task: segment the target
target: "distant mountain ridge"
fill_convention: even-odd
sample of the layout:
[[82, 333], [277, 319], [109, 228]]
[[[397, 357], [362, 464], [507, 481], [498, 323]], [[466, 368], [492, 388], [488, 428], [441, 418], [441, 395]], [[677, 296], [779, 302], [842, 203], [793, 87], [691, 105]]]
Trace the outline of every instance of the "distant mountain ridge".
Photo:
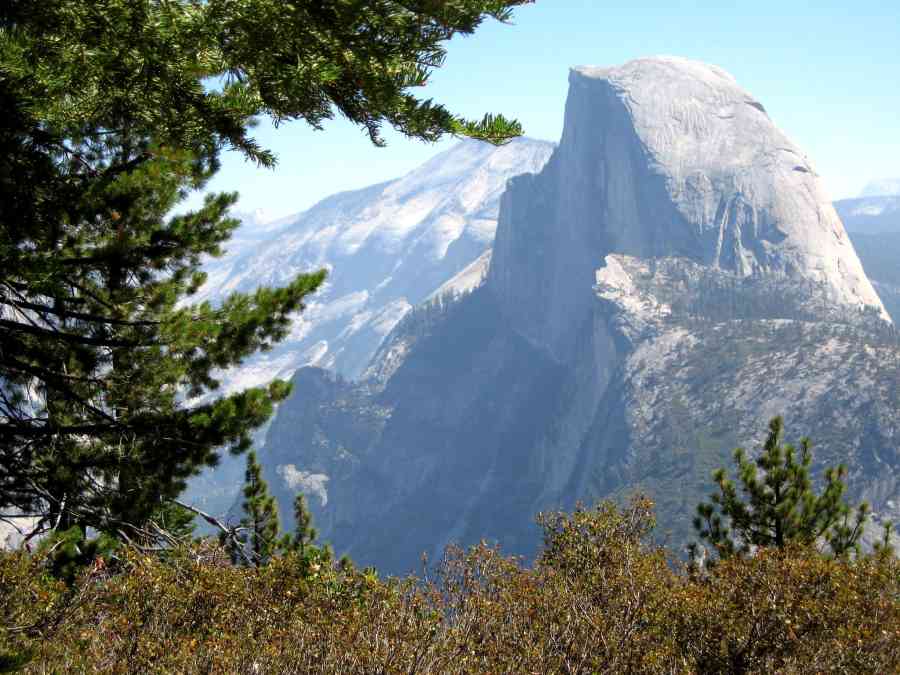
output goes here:
[[864, 266], [887, 310], [895, 320], [900, 319], [900, 227], [897, 230], [877, 233], [851, 232], [850, 236]]
[[860, 198], [865, 198], [885, 196], [900, 196], [900, 178], [885, 178], [869, 181], [859, 194]]
[[876, 290], [890, 313], [897, 321], [900, 316], [900, 179], [885, 179], [870, 182], [862, 191], [859, 198], [835, 201], [835, 207], [846, 227], [868, 275], [873, 280]]
[[[384, 338], [414, 306], [434, 294], [451, 290], [442, 287], [478, 260], [493, 243], [500, 198], [509, 177], [541, 169], [555, 144], [521, 137], [500, 148], [466, 139], [401, 178], [330, 196], [300, 214], [270, 221], [264, 212], [236, 214], [243, 223], [227, 246], [224, 257], [206, 262], [207, 283], [192, 300], [218, 302], [230, 291], [250, 291], [261, 285], [281, 285], [298, 273], [327, 268], [330, 275], [323, 288], [307, 302], [307, 309], [295, 319], [289, 337], [270, 352], [259, 354], [221, 376], [226, 391], [265, 383], [276, 377], [290, 378], [298, 368], [313, 364], [326, 367], [348, 379], [360, 376]], [[191, 480], [187, 494], [190, 500], [220, 514], [231, 507], [243, 477], [243, 459], [226, 456], [219, 467]], [[475, 276], [469, 286], [481, 280]]]
[[841, 200], [833, 203], [847, 230], [851, 232], [855, 232], [875, 234], [887, 232], [900, 232], [900, 196], [885, 195]]
[[298, 317], [289, 337], [268, 354], [259, 355], [224, 377], [227, 387], [235, 388], [262, 383], [274, 377], [289, 376], [299, 367], [315, 363], [352, 378], [360, 375], [380, 342], [406, 312], [481, 255], [493, 242], [499, 201], [507, 180], [517, 174], [539, 171], [555, 146], [548, 142], [522, 138], [500, 147], [466, 139], [403, 177], [357, 190], [331, 195], [301, 214], [262, 224], [253, 214], [244, 216], [245, 225], [238, 230], [224, 258], [207, 262], [208, 282], [192, 300], [218, 300], [232, 290], [248, 291], [260, 285], [281, 285], [300, 272], [326, 268], [330, 273], [324, 287], [308, 302], [306, 311]]

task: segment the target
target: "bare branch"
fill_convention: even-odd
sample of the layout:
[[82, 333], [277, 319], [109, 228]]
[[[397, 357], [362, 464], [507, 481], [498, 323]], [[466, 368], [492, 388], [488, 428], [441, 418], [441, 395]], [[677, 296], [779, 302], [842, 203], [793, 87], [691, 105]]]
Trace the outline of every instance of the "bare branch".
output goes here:
[[185, 503], [177, 499], [173, 499], [173, 503], [192, 512], [201, 517], [209, 523], [227, 535], [230, 541], [239, 552], [244, 560], [251, 566], [256, 564], [246, 552], [244, 544], [237, 537], [237, 533], [244, 529], [237, 527], [229, 527], [213, 516], [193, 506]]

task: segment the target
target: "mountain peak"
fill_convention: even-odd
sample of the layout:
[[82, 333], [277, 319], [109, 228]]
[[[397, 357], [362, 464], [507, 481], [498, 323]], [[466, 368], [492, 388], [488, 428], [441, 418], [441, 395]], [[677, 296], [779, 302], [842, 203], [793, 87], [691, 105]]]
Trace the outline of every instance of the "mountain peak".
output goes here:
[[806, 288], [814, 288], [825, 302], [852, 310], [872, 308], [888, 319], [809, 158], [772, 122], [763, 105], [721, 68], [677, 57], [651, 57], [608, 68], [585, 66], [571, 69], [563, 135], [557, 151], [539, 176], [514, 180], [503, 202], [489, 281], [519, 331], [561, 359], [571, 350], [576, 325], [590, 314], [590, 287], [607, 254], [616, 253], [642, 258], [680, 257], [745, 278], [795, 279]]
[[881, 179], [869, 181], [858, 196], [862, 198], [888, 196], [900, 196], [900, 178], [889, 178], [887, 179]]
[[[892, 392], [900, 371], [900, 354], [873, 315], [881, 306], [809, 162], [732, 77], [711, 66], [667, 57], [635, 61], [620, 67], [573, 69], [562, 141], [541, 171], [512, 178], [502, 196], [494, 247], [407, 314], [385, 339], [361, 384], [334, 386], [310, 371], [297, 375], [297, 396], [284, 403], [266, 438], [267, 465], [328, 479], [328, 499], [310, 503], [324, 536], [362, 565], [375, 564], [387, 573], [404, 574], [424, 550], [438, 560], [446, 543], [497, 539], [508, 553], [533, 555], [539, 542], [532, 513], [570, 507], [580, 499], [610, 498], [640, 488], [657, 500], [663, 528], [681, 542], [690, 534], [689, 506], [701, 498], [712, 466], [727, 461], [730, 447], [755, 445], [755, 435], [773, 415], [782, 413], [793, 429], [816, 428], [822, 440], [817, 468], [845, 461], [874, 510], [893, 514], [900, 477], [896, 405]], [[287, 514], [296, 489], [272, 468], [269, 483]], [[469, 179], [452, 182], [432, 165], [442, 193], [457, 189], [463, 204]], [[490, 254], [487, 281], [479, 287]]]
[[571, 67], [571, 73], [576, 77], [580, 76], [585, 78], [622, 80], [637, 76], [643, 78], [654, 72], [664, 79], [683, 76], [695, 82], [706, 82], [714, 86], [724, 83], [737, 87], [737, 82], [731, 74], [717, 66], [679, 56], [664, 55], [636, 58], [618, 66], [606, 66], [584, 65]]

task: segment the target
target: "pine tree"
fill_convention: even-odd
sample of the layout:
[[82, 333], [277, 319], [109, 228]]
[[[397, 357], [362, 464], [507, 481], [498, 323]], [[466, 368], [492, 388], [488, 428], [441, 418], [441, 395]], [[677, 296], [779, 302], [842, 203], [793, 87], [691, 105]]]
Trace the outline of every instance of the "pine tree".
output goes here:
[[[244, 530], [241, 538], [246, 545], [247, 551], [252, 561], [259, 566], [267, 564], [279, 551], [279, 540], [280, 528], [277, 507], [274, 497], [269, 494], [267, 483], [262, 476], [262, 471], [255, 452], [250, 451], [247, 456], [247, 464], [243, 494], [242, 508], [245, 515], [241, 518], [241, 526]], [[232, 553], [233, 562], [238, 562], [236, 551]]]
[[312, 515], [309, 510], [304, 493], [299, 493], [295, 496], [294, 503], [294, 509], [295, 527], [293, 536], [290, 540], [288, 547], [302, 556], [306, 553], [309, 547], [313, 546], [318, 535], [317, 531], [312, 524]]
[[223, 532], [219, 540], [228, 550], [234, 564], [252, 564], [258, 566], [267, 565], [274, 557], [290, 553], [296, 553], [304, 567], [319, 566], [330, 563], [333, 555], [329, 546], [316, 546], [317, 531], [312, 525], [312, 517], [303, 494], [298, 492], [294, 501], [294, 513], [296, 524], [293, 534], [281, 533], [276, 500], [269, 492], [267, 483], [262, 476], [262, 469], [255, 452], [251, 451], [247, 457], [242, 507], [244, 514], [233, 538]]
[[258, 115], [278, 123], [299, 118], [317, 128], [337, 113], [366, 129], [373, 144], [383, 145], [380, 129], [387, 123], [410, 137], [433, 141], [450, 132], [501, 143], [522, 132], [518, 124], [494, 115], [472, 123], [413, 93], [445, 59], [444, 43], [455, 35], [472, 33], [487, 16], [503, 21], [525, 0], [386, 0], [339, 2], [263, 0], [56, 0], [49, 2], [10, 1], [0, 8], [0, 227], [0, 510], [36, 516], [35, 532], [92, 528], [129, 537], [145, 536], [160, 507], [181, 493], [188, 477], [217, 462], [221, 447], [239, 453], [249, 449], [251, 431], [265, 421], [290, 389], [284, 381], [219, 397], [216, 373], [281, 340], [306, 297], [322, 284], [324, 273], [304, 274], [281, 288], [231, 295], [219, 306], [189, 301], [205, 279], [199, 267], [204, 256], [218, 256], [238, 222], [226, 216], [237, 195], [211, 195], [196, 211], [170, 215], [191, 191], [202, 189], [219, 168], [221, 151], [231, 148], [263, 166], [274, 166], [276, 156], [255, 142], [250, 131]]
[[[698, 504], [694, 526], [702, 540], [708, 541], [720, 558], [748, 554], [757, 547], [784, 547], [789, 544], [812, 545], [821, 540], [826, 542], [835, 556], [845, 556], [858, 551], [858, 546], [868, 514], [868, 505], [863, 502], [854, 510], [844, 501], [846, 468], [842, 466], [828, 468], [824, 473], [825, 484], [819, 495], [813, 490], [810, 474], [812, 461], [811, 442], [807, 437], [801, 440], [799, 452], [793, 445], [783, 443], [783, 419], [777, 416], [769, 423], [769, 433], [761, 454], [755, 461], [748, 460], [744, 450], [738, 447], [733, 453], [744, 498], [740, 495], [734, 482], [728, 478], [724, 469], [718, 469], [713, 477], [719, 491], [712, 494], [710, 502]], [[698, 549], [695, 545], [691, 551], [695, 556]]]
[[[315, 573], [325, 566], [331, 565], [334, 558], [333, 551], [329, 544], [321, 545], [315, 544], [318, 534], [312, 523], [312, 517], [304, 493], [298, 493], [295, 497], [293, 505], [295, 525], [293, 534], [287, 533], [283, 536], [281, 543], [281, 549], [284, 554], [295, 554], [301, 567], [306, 574]], [[339, 562], [342, 568], [347, 569], [353, 565], [345, 555]]]

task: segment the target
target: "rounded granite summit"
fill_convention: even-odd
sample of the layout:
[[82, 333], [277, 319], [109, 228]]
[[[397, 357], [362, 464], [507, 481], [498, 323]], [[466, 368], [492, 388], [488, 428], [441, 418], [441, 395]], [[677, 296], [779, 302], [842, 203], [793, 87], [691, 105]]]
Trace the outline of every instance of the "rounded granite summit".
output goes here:
[[774, 123], [763, 105], [722, 68], [683, 58], [663, 56], [637, 59], [616, 67], [581, 66], [571, 69], [563, 135], [555, 154], [539, 176], [514, 181], [503, 201], [489, 282], [508, 307], [532, 305], [519, 330], [533, 339], [552, 343], [554, 354], [567, 350], [572, 332], [563, 324], [583, 319], [591, 311], [585, 293], [608, 254], [622, 254], [645, 259], [677, 257], [742, 278], [802, 287], [815, 295], [814, 304], [853, 312], [867, 310], [890, 320], [864, 270], [811, 160]]

